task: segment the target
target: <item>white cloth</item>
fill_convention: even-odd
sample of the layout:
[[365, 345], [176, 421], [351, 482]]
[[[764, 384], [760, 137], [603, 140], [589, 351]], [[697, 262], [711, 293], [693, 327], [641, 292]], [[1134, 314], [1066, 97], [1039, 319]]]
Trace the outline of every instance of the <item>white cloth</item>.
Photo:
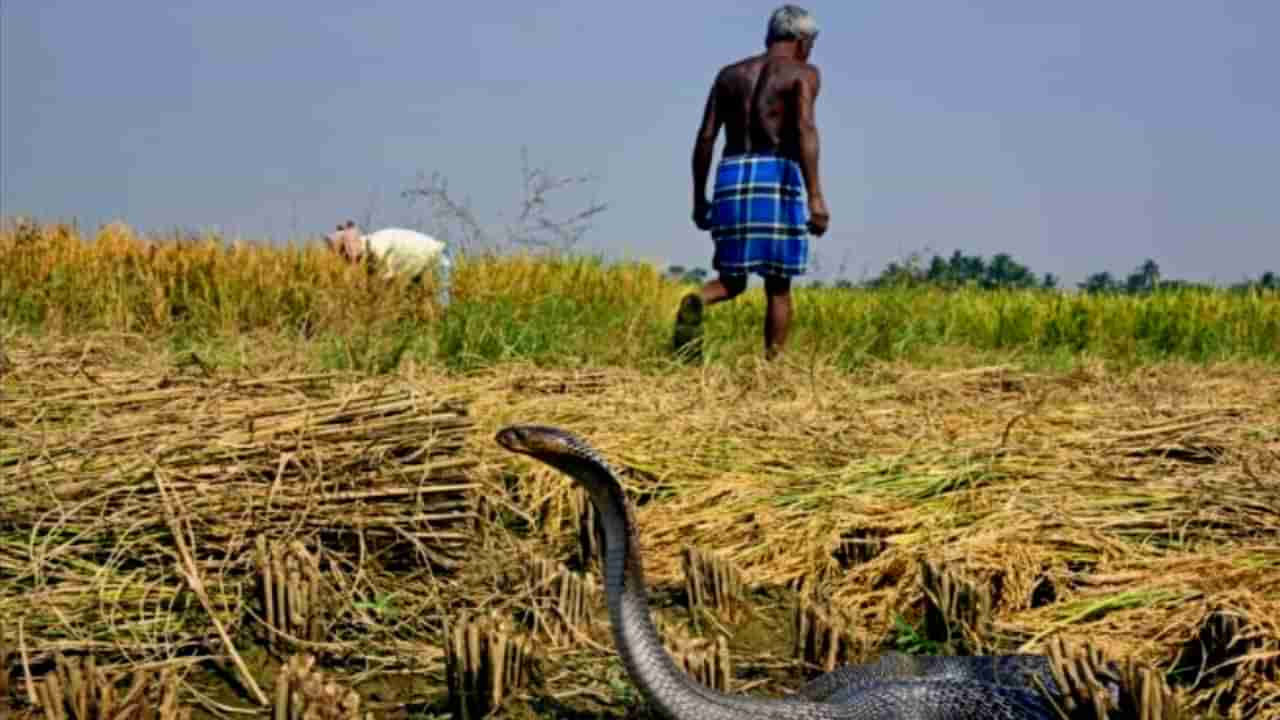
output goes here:
[[441, 268], [447, 271], [450, 265], [445, 244], [428, 235], [412, 230], [400, 228], [386, 228], [361, 237], [363, 249], [374, 256], [386, 269], [387, 275], [404, 273], [411, 275], [416, 275], [428, 269], [432, 263], [438, 260]]

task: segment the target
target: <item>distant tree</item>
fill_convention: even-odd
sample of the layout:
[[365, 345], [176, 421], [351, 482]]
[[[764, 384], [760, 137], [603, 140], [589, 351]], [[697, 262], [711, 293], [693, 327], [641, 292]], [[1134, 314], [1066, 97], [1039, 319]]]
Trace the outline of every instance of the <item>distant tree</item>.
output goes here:
[[921, 280], [932, 284], [953, 287], [982, 281], [985, 270], [985, 262], [980, 256], [967, 256], [957, 249], [948, 259], [938, 255], [933, 255]]
[[1012, 258], [1006, 253], [998, 253], [993, 257], [991, 262], [983, 279], [986, 287], [998, 287], [1002, 286], [1011, 279], [1015, 272], [1012, 266], [1013, 264]]
[[846, 278], [841, 278], [834, 283], [834, 287], [840, 289], [852, 289], [854, 286], [854, 282]]
[[987, 272], [985, 260], [980, 256], [965, 256], [958, 250], [953, 253], [949, 263], [953, 277], [960, 282], [976, 281], [980, 283]]
[[1271, 291], [1272, 290], [1280, 290], [1280, 277], [1273, 271], [1265, 271], [1255, 280], [1251, 280], [1247, 279], [1231, 286], [1232, 291], [1245, 292], [1255, 290]]
[[[1039, 286], [1037, 278], [1028, 267], [1018, 262], [1009, 253], [1000, 253], [994, 256], [989, 263], [979, 255], [967, 255], [957, 249], [948, 259], [935, 254], [926, 265], [921, 264], [919, 257], [914, 255], [903, 263], [891, 262], [869, 285], [874, 286], [913, 284], [928, 284], [946, 287], [956, 287], [972, 285], [988, 289], [999, 288], [1033, 288]], [[1049, 287], [1056, 286], [1056, 277]]]
[[1033, 287], [1036, 283], [1035, 277], [1027, 267], [1018, 263], [1007, 253], [999, 253], [993, 257], [983, 280], [984, 287], [993, 288], [1026, 288]]
[[1058, 288], [1059, 284], [1059, 278], [1052, 273], [1044, 273], [1040, 282], [1040, 288], [1047, 290], [1053, 290]]
[[687, 271], [684, 265], [672, 264], [667, 268], [667, 277], [674, 279], [679, 279], [683, 277]]
[[926, 279], [930, 282], [935, 284], [948, 285], [953, 284], [955, 280], [954, 274], [951, 265], [939, 255], [935, 255], [932, 259], [926, 274]]
[[875, 288], [906, 286], [918, 284], [923, 279], [918, 269], [909, 261], [905, 264], [901, 264], [895, 261], [891, 261], [880, 274], [868, 282], [868, 286]]
[[1077, 285], [1084, 292], [1092, 294], [1116, 292], [1119, 288], [1119, 285], [1107, 270], [1089, 275], [1083, 283]]
[[1155, 291], [1160, 284], [1160, 272], [1158, 264], [1153, 259], [1148, 259], [1126, 278], [1125, 288], [1128, 293], [1133, 294], [1149, 293]]

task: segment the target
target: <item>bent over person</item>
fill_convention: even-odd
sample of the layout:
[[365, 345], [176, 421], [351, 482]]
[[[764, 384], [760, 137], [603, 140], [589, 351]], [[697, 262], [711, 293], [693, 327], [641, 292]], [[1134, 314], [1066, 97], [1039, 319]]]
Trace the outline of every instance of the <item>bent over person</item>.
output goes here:
[[[791, 317], [791, 279], [807, 271], [809, 233], [819, 237], [828, 229], [829, 217], [818, 175], [819, 143], [813, 109], [820, 85], [819, 70], [808, 62], [819, 29], [811, 13], [791, 4], [774, 10], [768, 23], [765, 52], [722, 67], [709, 93], [693, 153], [693, 221], [700, 230], [710, 230], [715, 244], [712, 266], [719, 276], [682, 300], [677, 317], [674, 341], [677, 351], [698, 351], [704, 306], [735, 298], [745, 290], [751, 272], [764, 277], [767, 304], [764, 333], [766, 358], [774, 358], [785, 346]], [[706, 199], [706, 186], [716, 139], [723, 124], [727, 141], [716, 173], [713, 199]]]

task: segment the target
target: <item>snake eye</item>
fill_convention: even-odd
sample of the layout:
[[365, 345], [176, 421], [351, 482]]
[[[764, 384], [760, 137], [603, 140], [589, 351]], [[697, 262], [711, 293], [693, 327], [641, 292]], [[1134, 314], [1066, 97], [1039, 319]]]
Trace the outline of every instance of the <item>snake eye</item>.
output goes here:
[[495, 436], [495, 440], [498, 444], [507, 449], [513, 451], [518, 452], [528, 448], [524, 436], [518, 427], [507, 427], [500, 430]]

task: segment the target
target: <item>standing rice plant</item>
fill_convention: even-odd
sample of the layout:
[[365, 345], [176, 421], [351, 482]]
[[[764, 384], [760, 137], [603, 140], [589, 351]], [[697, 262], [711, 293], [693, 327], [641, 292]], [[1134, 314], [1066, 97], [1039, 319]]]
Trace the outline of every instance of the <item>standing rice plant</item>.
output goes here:
[[527, 255], [507, 257], [485, 256], [460, 260], [451, 277], [453, 305], [438, 327], [438, 355], [451, 366], [463, 368], [522, 358], [540, 363], [635, 365], [655, 357], [669, 328], [665, 305], [673, 309], [679, 293], [649, 265], [633, 264], [606, 265], [600, 258], [555, 256], [539, 258]]
[[[0, 230], [0, 307], [5, 325], [57, 333], [103, 331], [168, 336], [179, 345], [264, 333], [315, 342], [323, 365], [376, 371], [393, 367], [406, 355], [463, 369], [521, 358], [545, 365], [605, 364], [648, 367], [668, 364], [671, 325], [680, 296], [692, 288], [666, 279], [650, 265], [559, 254], [475, 255], [456, 257], [448, 312], [436, 304], [434, 277], [415, 284], [403, 279], [386, 280], [344, 263], [321, 246], [228, 244], [216, 236], [144, 240], [122, 226], [109, 226], [85, 238], [73, 226], [23, 226]], [[896, 359], [962, 361], [971, 354], [1024, 358], [1093, 357], [1128, 364], [1155, 361], [1280, 360], [1280, 295], [1273, 291], [1160, 290], [1145, 295], [1073, 294], [1040, 290], [949, 289], [901, 286], [872, 289], [796, 288], [792, 354], [830, 359], [846, 369]], [[710, 362], [731, 362], [760, 354], [765, 297], [754, 287], [735, 301], [709, 310], [705, 354]]]

